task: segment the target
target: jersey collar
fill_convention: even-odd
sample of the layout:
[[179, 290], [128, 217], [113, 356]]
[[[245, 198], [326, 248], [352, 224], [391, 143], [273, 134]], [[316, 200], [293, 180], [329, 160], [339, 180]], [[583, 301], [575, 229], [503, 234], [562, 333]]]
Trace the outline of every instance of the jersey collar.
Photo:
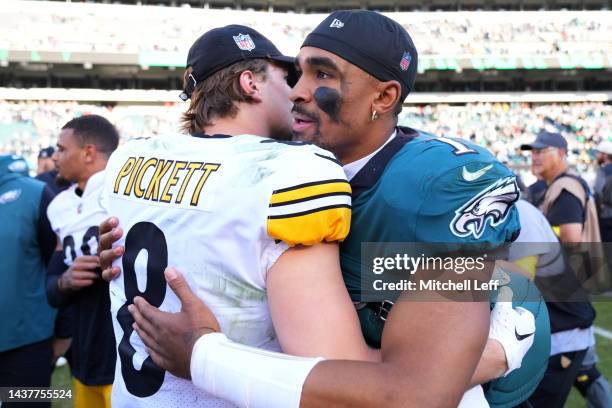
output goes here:
[[196, 133], [192, 133], [191, 136], [199, 138], [218, 139], [224, 138], [228, 138], [232, 137], [231, 135], [221, 134], [217, 134], [209, 135], [202, 132], [194, 132]]
[[416, 130], [406, 127], [397, 127], [395, 132], [396, 136], [390, 139], [377, 151], [373, 153], [371, 158], [364, 163], [361, 168], [350, 180], [352, 191], [352, 200], [354, 201], [365, 191], [371, 188], [378, 181], [387, 165], [399, 150], [407, 143], [414, 139], [419, 134]]
[[[80, 196], [83, 200], [94, 192], [98, 190], [103, 187], [105, 176], [105, 170], [102, 170], [93, 174], [88, 180], [83, 191]], [[78, 191], [78, 186], [77, 189]]]
[[390, 141], [394, 139], [397, 134], [397, 130], [394, 130], [390, 137], [386, 140], [384, 144], [375, 151], [364, 157], [348, 164], [344, 165], [343, 169], [348, 180], [351, 181], [356, 174], [362, 169], [369, 160], [387, 145]]

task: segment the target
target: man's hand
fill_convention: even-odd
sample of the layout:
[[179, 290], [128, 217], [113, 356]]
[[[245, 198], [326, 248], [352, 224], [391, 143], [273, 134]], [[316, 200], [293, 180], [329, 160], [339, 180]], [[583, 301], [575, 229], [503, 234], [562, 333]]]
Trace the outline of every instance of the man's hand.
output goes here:
[[66, 351], [69, 349], [72, 342], [72, 338], [57, 338], [57, 337], [53, 339], [52, 344], [53, 355], [52, 356], [52, 366], [54, 366], [59, 358], [65, 355]]
[[100, 260], [100, 266], [102, 270], [102, 278], [108, 282], [118, 277], [121, 271], [119, 267], [113, 267], [112, 262], [122, 256], [125, 250], [124, 246], [117, 246], [113, 249], [112, 245], [122, 237], [123, 233], [122, 229], [118, 226], [120, 221], [115, 217], [110, 217], [102, 222], [99, 227], [99, 235], [98, 253]]
[[190, 365], [192, 350], [196, 342], [202, 335], [220, 331], [219, 325], [215, 317], [210, 310], [191, 290], [183, 276], [175, 268], [166, 268], [165, 277], [169, 285], [181, 302], [181, 311], [177, 313], [163, 312], [152, 306], [142, 297], [134, 297], [134, 304], [127, 307], [136, 321], [133, 326], [144, 343], [150, 356], [156, 364], [178, 377], [190, 379]]
[[512, 290], [508, 287], [504, 286], [499, 291], [497, 303], [491, 313], [491, 319], [489, 339], [498, 341], [504, 349], [508, 368], [504, 375], [508, 374], [512, 371], [521, 367], [522, 360], [529, 350], [533, 343], [535, 335], [535, 318], [531, 312], [521, 307], [512, 308]]
[[59, 289], [65, 291], [72, 291], [79, 290], [85, 287], [90, 286], [99, 278], [99, 273], [95, 271], [100, 265], [98, 256], [92, 255], [84, 255], [76, 258], [75, 259], [72, 264], [60, 277], [58, 281]]

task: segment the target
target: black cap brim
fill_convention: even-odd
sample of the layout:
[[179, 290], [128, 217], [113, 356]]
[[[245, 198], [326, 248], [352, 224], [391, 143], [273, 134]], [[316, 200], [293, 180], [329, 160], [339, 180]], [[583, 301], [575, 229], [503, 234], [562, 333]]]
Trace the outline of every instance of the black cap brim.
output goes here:
[[269, 56], [268, 59], [280, 63], [285, 66], [292, 71], [295, 71], [295, 57], [291, 57], [282, 55], [277, 55], [279, 56]]
[[275, 61], [276, 61], [288, 64], [295, 65], [295, 57], [291, 57], [282, 55], [277, 55], [279, 56], [275, 56], [269, 57], [269, 58]]
[[522, 144], [520, 147], [521, 150], [525, 150], [542, 149], [551, 146], [546, 145], [542, 143], [536, 142], [534, 142], [530, 144]]
[[295, 59], [296, 58], [282, 55], [273, 56], [267, 57], [273, 61], [282, 64], [288, 71], [289, 76], [287, 81], [289, 86], [293, 88], [297, 82], [298, 78], [295, 63]]

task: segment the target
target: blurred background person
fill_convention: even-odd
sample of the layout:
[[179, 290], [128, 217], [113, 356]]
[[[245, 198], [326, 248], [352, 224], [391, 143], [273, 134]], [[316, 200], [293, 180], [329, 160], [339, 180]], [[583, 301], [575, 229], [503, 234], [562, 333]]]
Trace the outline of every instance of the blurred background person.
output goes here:
[[612, 242], [612, 142], [608, 141], [603, 141], [596, 147], [596, 159], [599, 166], [596, 176], [594, 186], [594, 192], [597, 204], [601, 237], [603, 242]]
[[[587, 398], [589, 407], [607, 407], [609, 388], [603, 377], [595, 375], [597, 358], [594, 352], [595, 339], [591, 326], [584, 330], [585, 323], [579, 317], [582, 303], [568, 301], [571, 296], [587, 297], [564, 255], [564, 250], [546, 218], [539, 209], [524, 200], [518, 200], [517, 205], [521, 222], [521, 233], [509, 248], [509, 260], [520, 266], [520, 271], [532, 279], [545, 296], [551, 323], [551, 350], [548, 368], [542, 381], [529, 400], [532, 407], [564, 407], [573, 385]], [[554, 289], [562, 286], [562, 290]]]
[[[55, 246], [55, 237], [46, 215], [47, 208], [53, 196], [50, 190], [41, 182], [27, 176], [27, 164], [21, 157], [3, 154], [0, 158], [0, 226], [0, 258], [2, 262], [2, 273], [0, 273], [0, 309], [3, 313], [2, 326], [0, 333], [0, 387], [49, 387], [52, 369], [52, 341], [56, 311], [48, 305], [45, 291], [45, 279], [46, 267]], [[3, 407], [15, 406], [20, 407], [49, 407], [51, 403], [2, 403]]]
[[546, 190], [540, 207], [562, 243], [601, 242], [600, 237], [596, 206], [588, 185], [575, 171], [570, 169], [566, 160], [568, 145], [564, 137], [558, 133], [549, 132], [542, 130], [537, 136], [536, 140], [529, 144], [523, 144], [520, 149], [530, 151], [532, 155], [532, 171], [546, 182]]
[[36, 179], [44, 182], [52, 191], [56, 195], [70, 186], [72, 183], [58, 175], [54, 158], [56, 153], [54, 147], [48, 147], [41, 150], [39, 154], [38, 165]]
[[57, 246], [51, 260], [47, 276], [47, 293], [50, 304], [56, 307], [72, 307], [72, 347], [70, 363], [74, 380], [74, 405], [78, 408], [99, 408], [110, 407], [111, 386], [114, 380], [116, 349], [110, 309], [109, 284], [99, 277], [97, 250], [98, 238], [98, 226], [106, 216], [106, 212], [100, 205], [106, 165], [109, 157], [118, 145], [119, 135], [115, 127], [104, 117], [97, 115], [85, 115], [68, 121], [61, 129], [54, 159], [60, 176], [75, 183], [71, 187], [57, 195], [48, 207], [48, 218], [57, 236]]
[[55, 166], [53, 162], [52, 157], [55, 151], [53, 147], [47, 147], [42, 149], [41, 149], [38, 156], [36, 173], [39, 175], [43, 173], [51, 171], [55, 169]]
[[[574, 171], [569, 168], [566, 158], [568, 145], [564, 137], [558, 133], [541, 131], [533, 143], [521, 145], [521, 149], [530, 151], [532, 155], [532, 170], [545, 181], [547, 186], [541, 205], [542, 211], [569, 256], [576, 250], [582, 251], [582, 247], [576, 247], [571, 245], [583, 243], [588, 246], [586, 252], [577, 254], [582, 261], [576, 272], [581, 283], [595, 273], [597, 266], [595, 262], [601, 258], [601, 254], [592, 255], [601, 241], [595, 201], [586, 182]], [[589, 407], [612, 407], [612, 394], [607, 380], [599, 371], [596, 366], [598, 359], [595, 349], [595, 339], [592, 325], [595, 319], [595, 310], [589, 301], [577, 302], [562, 302], [549, 305], [553, 335], [557, 344], [566, 344], [552, 351], [556, 354], [568, 348], [581, 351], [570, 358], [566, 355], [559, 360], [560, 367], [552, 360], [547, 375], [550, 386], [549, 393], [569, 381], [573, 382], [577, 389], [587, 400]], [[539, 400], [536, 394], [537, 406], [550, 406], [548, 396]], [[569, 369], [577, 364], [581, 367], [575, 372]], [[544, 379], [542, 386], [547, 387]]]

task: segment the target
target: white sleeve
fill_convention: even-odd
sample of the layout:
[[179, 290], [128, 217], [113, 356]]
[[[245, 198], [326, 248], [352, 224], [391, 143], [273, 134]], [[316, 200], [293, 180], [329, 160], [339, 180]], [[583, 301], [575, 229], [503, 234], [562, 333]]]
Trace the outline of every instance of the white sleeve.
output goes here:
[[277, 353], [242, 345], [231, 341], [222, 333], [213, 333], [202, 336], [195, 344], [192, 352], [190, 372], [194, 385], [213, 395], [230, 401], [239, 407], [260, 408], [299, 408], [303, 384], [312, 369], [323, 358], [312, 358], [298, 357]]
[[[519, 214], [521, 229], [519, 236], [511, 245], [509, 251], [509, 261], [514, 261], [528, 256], [541, 255], [548, 253], [558, 244], [546, 219], [538, 209], [529, 203], [523, 200], [519, 200], [516, 204]], [[551, 233], [553, 238], [551, 241]]]
[[60, 193], [52, 199], [47, 208], [47, 217], [51, 226], [52, 230], [59, 236], [60, 223], [61, 213], [61, 203], [63, 195]]

